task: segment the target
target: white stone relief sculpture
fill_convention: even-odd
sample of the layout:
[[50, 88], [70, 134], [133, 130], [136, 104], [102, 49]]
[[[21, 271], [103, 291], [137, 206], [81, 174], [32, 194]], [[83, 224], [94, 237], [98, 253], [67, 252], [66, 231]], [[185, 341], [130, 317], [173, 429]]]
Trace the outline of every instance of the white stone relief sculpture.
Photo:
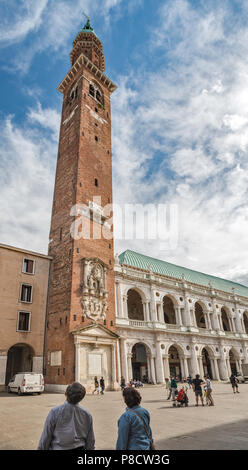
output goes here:
[[81, 304], [84, 316], [91, 319], [95, 321], [104, 320], [106, 317], [107, 302], [108, 292], [106, 289], [106, 277], [107, 267], [102, 261], [97, 258], [86, 258], [82, 260], [83, 268], [83, 277], [82, 294]]

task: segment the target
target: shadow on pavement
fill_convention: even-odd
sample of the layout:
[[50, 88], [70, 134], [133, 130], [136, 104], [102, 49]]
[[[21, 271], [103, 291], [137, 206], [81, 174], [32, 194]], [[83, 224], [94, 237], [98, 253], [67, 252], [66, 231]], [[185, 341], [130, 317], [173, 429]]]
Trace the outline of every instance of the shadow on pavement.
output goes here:
[[155, 440], [155, 446], [157, 450], [248, 450], [248, 419], [239, 421], [214, 427], [188, 434], [186, 433], [187, 429], [187, 423], [184, 419], [181, 424], [185, 432], [179, 436], [163, 440]]

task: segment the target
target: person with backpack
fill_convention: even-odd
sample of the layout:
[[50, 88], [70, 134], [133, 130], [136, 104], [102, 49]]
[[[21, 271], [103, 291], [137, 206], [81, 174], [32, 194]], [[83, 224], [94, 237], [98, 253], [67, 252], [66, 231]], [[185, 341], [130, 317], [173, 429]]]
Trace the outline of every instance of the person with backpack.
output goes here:
[[192, 384], [193, 390], [195, 394], [196, 400], [196, 405], [194, 406], [198, 406], [199, 396], [203, 407], [204, 405], [203, 399], [202, 384], [205, 382], [201, 379], [199, 374], [196, 374], [195, 379], [194, 379]]
[[150, 415], [147, 409], [140, 406], [140, 404], [142, 397], [137, 389], [130, 387], [124, 388], [122, 393], [124, 401], [127, 406], [126, 410], [120, 417], [118, 421], [118, 437], [116, 445], [116, 450], [153, 450], [154, 448], [152, 433], [150, 425]]
[[38, 446], [38, 450], [94, 450], [95, 446], [95, 440], [93, 428], [93, 422], [92, 417], [88, 411], [78, 404], [84, 397], [86, 393], [85, 387], [77, 382], [75, 382], [68, 386], [65, 393], [66, 399], [65, 403], [61, 405], [51, 409], [45, 422], [43, 431]]
[[232, 372], [231, 378], [230, 376], [230, 381], [233, 391], [233, 393], [240, 393], [238, 389], [238, 381], [234, 374]]

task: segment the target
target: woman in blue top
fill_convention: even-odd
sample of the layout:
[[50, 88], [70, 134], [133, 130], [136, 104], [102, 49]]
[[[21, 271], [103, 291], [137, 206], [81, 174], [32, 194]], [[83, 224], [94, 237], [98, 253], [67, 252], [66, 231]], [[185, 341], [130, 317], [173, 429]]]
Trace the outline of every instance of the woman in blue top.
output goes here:
[[152, 441], [152, 432], [150, 426], [150, 416], [148, 411], [140, 406], [141, 399], [141, 395], [136, 389], [128, 387], [123, 390], [123, 397], [127, 407], [125, 412], [121, 416], [118, 421], [118, 437], [116, 446], [116, 450], [150, 450]]

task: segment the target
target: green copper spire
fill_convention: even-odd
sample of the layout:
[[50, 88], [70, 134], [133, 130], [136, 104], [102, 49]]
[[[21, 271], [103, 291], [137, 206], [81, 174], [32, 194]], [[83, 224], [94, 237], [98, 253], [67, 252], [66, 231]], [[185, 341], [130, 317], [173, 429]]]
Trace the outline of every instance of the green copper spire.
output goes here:
[[90, 17], [85, 14], [84, 12], [83, 15], [87, 18], [87, 22], [86, 23], [81, 31], [84, 32], [93, 32], [93, 28], [91, 26], [90, 21]]

